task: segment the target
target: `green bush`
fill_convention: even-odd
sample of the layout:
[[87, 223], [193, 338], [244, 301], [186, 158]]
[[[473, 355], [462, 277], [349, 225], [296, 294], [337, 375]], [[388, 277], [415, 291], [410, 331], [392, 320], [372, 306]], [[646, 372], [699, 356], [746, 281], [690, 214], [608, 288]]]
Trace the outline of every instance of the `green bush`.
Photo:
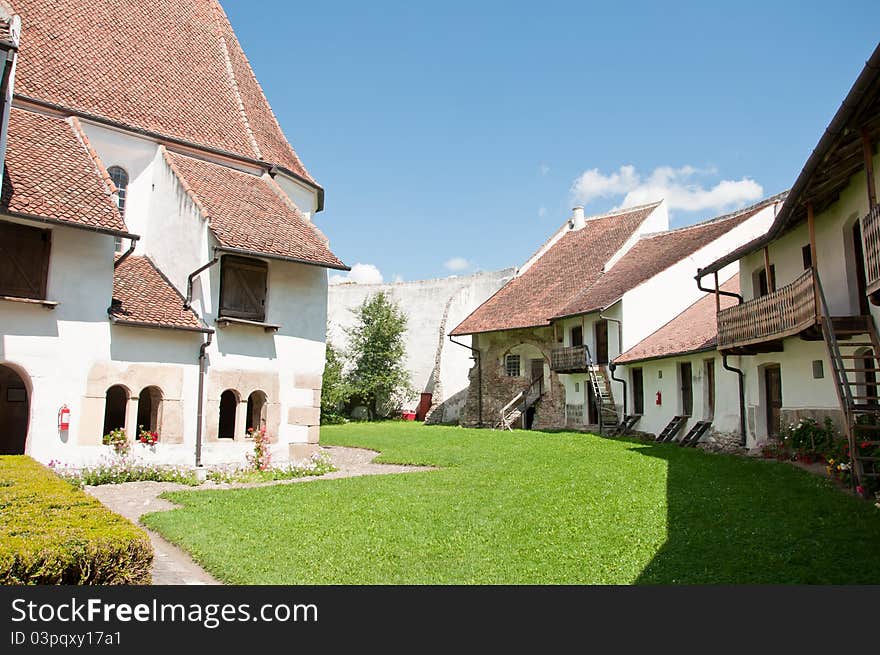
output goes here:
[[127, 520], [105, 508], [100, 502], [72, 486], [32, 459], [26, 456], [0, 456], [0, 584], [147, 584], [151, 583], [152, 547], [145, 532]]

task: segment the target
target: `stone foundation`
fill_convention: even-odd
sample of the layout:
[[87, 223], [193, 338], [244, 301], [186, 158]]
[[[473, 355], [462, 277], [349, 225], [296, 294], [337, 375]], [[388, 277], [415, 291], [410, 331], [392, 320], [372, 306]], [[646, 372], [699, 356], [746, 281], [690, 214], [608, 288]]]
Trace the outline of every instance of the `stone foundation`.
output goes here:
[[698, 443], [697, 447], [709, 452], [735, 454], [744, 454], [747, 452], [745, 448], [741, 446], [741, 435], [737, 432], [725, 432], [710, 430]]

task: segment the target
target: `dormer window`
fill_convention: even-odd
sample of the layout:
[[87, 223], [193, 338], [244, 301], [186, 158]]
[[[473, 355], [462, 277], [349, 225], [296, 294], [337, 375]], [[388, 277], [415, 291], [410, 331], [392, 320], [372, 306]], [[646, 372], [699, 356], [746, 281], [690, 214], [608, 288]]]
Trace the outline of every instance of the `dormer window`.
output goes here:
[[268, 266], [264, 261], [231, 255], [225, 255], [221, 261], [221, 272], [219, 317], [228, 317], [260, 322], [266, 321], [265, 303], [267, 292], [267, 280]]

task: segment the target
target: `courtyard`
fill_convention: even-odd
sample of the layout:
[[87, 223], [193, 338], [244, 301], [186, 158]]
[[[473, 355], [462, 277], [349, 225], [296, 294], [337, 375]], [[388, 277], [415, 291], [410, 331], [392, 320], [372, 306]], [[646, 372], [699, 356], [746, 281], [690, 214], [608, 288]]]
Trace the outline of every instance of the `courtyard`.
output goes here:
[[784, 463], [713, 454], [677, 446], [567, 432], [491, 431], [398, 422], [322, 426], [321, 444], [378, 450], [377, 463], [435, 466], [433, 470], [236, 489], [171, 492], [163, 496], [181, 507], [145, 515], [143, 523], [186, 551], [217, 580], [231, 584], [731, 584], [755, 583], [880, 584], [880, 566], [874, 554], [880, 534], [880, 513], [873, 505], [843, 492], [830, 481]]

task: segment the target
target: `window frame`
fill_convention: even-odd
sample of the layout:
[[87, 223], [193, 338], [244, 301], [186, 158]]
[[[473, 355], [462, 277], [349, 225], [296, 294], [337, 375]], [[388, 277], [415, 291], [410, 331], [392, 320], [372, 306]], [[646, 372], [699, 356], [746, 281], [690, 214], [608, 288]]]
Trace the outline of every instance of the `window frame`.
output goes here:
[[[125, 168], [117, 164], [114, 164], [107, 168], [107, 173], [117, 190], [117, 194], [116, 207], [124, 218], [127, 198], [127, 190], [131, 180], [129, 173]], [[120, 171], [124, 176], [125, 184], [120, 184], [114, 175], [114, 171]]]
[[[522, 363], [522, 359], [520, 355], [510, 353], [504, 356], [504, 369], [506, 377], [521, 377]], [[515, 357], [516, 363], [516, 375], [512, 374], [512, 368], [511, 363]]]
[[[221, 258], [220, 267], [220, 281], [217, 316], [219, 318], [227, 318], [238, 319], [262, 323], [266, 321], [267, 311], [266, 305], [268, 298], [268, 263], [263, 260], [233, 255], [225, 255]], [[253, 272], [261, 273], [263, 277], [262, 298], [254, 296], [254, 300], [261, 304], [261, 312], [252, 312], [234, 308], [224, 305], [224, 295], [227, 290], [227, 271], [246, 269]]]

